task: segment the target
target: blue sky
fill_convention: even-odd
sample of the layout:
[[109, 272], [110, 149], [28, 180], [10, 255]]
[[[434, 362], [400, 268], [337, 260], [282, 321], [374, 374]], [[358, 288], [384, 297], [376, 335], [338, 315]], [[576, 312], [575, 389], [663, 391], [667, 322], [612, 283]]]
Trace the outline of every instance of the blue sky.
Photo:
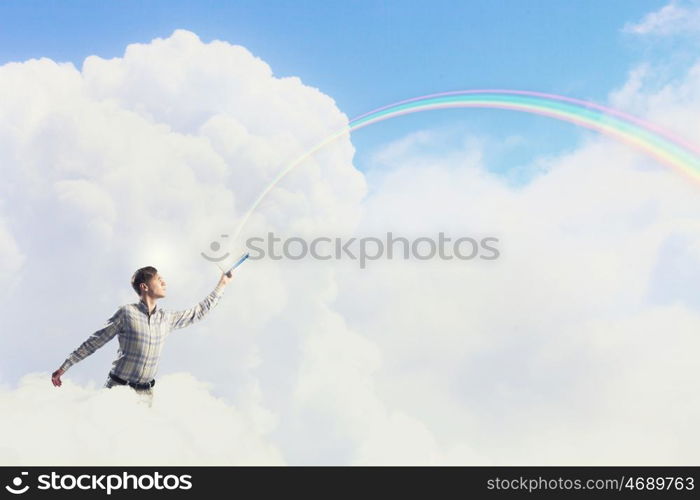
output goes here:
[[[497, 0], [488, 2], [422, 1], [357, 1], [340, 3], [317, 1], [148, 1], [65, 2], [4, 0], [0, 5], [0, 63], [44, 56], [59, 61], [72, 61], [79, 69], [85, 57], [92, 54], [105, 58], [121, 56], [127, 44], [168, 36], [179, 27], [195, 32], [204, 42], [219, 39], [244, 46], [271, 65], [276, 76], [294, 75], [332, 97], [349, 118], [394, 101], [430, 93], [467, 88], [505, 88], [544, 91], [604, 102], [608, 92], [623, 83], [634, 62], [652, 57], [653, 46], [621, 32], [621, 27], [666, 4], [663, 0], [577, 1], [545, 0], [530, 2]], [[495, 110], [446, 110], [407, 116], [352, 135], [357, 150], [356, 165], [362, 169], [370, 153], [391, 140], [421, 128], [443, 127], [498, 141], [514, 134], [526, 139], [512, 148], [485, 150], [492, 169], [516, 167], [541, 154], [552, 154], [574, 147], [584, 132], [547, 118]]]

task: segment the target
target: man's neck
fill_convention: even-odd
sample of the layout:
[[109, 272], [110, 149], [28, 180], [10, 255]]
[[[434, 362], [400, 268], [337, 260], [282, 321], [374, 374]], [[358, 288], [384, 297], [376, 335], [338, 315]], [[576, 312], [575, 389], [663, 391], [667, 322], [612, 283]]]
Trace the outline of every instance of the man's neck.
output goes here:
[[155, 307], [157, 299], [145, 295], [141, 297], [141, 301], [147, 306], [147, 308], [149, 315], [152, 313]]

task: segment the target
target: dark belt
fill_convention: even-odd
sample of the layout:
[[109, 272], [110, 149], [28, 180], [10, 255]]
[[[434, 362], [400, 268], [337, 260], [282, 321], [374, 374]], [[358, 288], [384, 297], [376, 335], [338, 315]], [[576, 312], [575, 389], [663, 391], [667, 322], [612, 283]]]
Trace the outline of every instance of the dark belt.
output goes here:
[[110, 372], [109, 377], [116, 382], [122, 385], [126, 385], [127, 384], [133, 388], [138, 389], [148, 389], [154, 386], [156, 380], [154, 379], [147, 383], [142, 384], [133, 382], [129, 382], [117, 376]]

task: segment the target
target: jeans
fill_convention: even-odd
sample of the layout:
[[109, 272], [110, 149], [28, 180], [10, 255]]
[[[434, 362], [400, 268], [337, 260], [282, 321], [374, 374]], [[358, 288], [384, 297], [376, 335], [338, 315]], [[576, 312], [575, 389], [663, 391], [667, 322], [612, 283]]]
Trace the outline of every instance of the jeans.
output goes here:
[[[153, 387], [146, 389], [139, 389], [128, 386], [136, 392], [139, 397], [139, 402], [142, 402], [148, 405], [149, 408], [152, 407], [153, 397], [154, 394]], [[116, 382], [108, 376], [104, 386], [106, 388], [123, 385]]]

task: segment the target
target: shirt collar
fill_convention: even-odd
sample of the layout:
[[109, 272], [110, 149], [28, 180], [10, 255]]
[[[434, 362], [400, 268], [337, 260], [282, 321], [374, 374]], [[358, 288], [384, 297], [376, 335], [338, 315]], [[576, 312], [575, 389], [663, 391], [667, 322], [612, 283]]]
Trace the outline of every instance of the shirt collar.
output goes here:
[[[144, 314], [149, 315], [148, 307], [146, 303], [141, 299], [138, 304], [138, 307]], [[151, 315], [154, 314], [158, 311], [158, 307], [157, 304], [154, 304], [153, 313], [152, 311]]]

